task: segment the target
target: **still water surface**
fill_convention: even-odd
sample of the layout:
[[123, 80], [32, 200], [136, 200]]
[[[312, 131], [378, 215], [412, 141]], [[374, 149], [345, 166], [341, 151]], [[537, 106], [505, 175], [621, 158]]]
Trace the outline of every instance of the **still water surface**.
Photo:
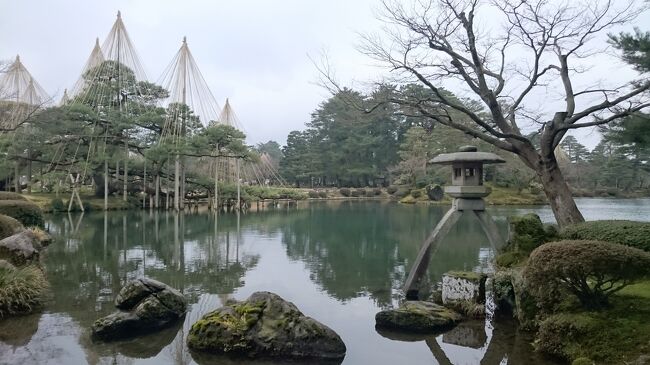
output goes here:
[[[536, 355], [529, 344], [530, 338], [508, 321], [466, 322], [444, 335], [411, 338], [390, 333], [378, 333], [374, 327], [374, 315], [379, 310], [396, 304], [400, 298], [400, 288], [422, 241], [448, 208], [436, 206], [407, 206], [379, 201], [309, 203], [299, 208], [284, 208], [240, 215], [222, 214], [217, 217], [207, 212], [180, 215], [164, 212], [94, 212], [83, 215], [50, 215], [47, 225], [57, 240], [47, 249], [45, 261], [53, 297], [42, 313], [0, 321], [0, 364], [192, 364], [206, 360], [193, 357], [187, 350], [185, 339], [190, 326], [205, 313], [220, 306], [229, 298], [244, 299], [259, 289], [272, 291], [293, 302], [306, 314], [328, 325], [340, 334], [348, 349], [344, 364], [487, 364], [556, 364]], [[183, 323], [154, 335], [122, 343], [96, 344], [89, 339], [88, 329], [94, 320], [112, 312], [114, 298], [124, 282], [144, 275], [162, 281], [182, 291], [193, 305]], [[450, 233], [432, 260], [428, 279], [436, 282], [448, 270], [486, 270], [493, 255], [477, 221], [472, 217], [463, 217]], [[621, 219], [650, 220], [650, 200], [581, 199], [577, 202], [587, 219]], [[535, 212], [550, 223], [553, 219], [548, 207], [496, 207], [489, 209], [505, 235], [507, 215]], [[244, 364], [248, 362], [211, 359], [219, 364]]]

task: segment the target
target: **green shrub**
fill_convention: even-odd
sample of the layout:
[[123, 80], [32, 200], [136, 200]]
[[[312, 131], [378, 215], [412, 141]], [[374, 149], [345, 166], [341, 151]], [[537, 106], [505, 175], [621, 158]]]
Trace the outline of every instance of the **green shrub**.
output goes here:
[[350, 194], [353, 197], [359, 197], [360, 193], [361, 192], [357, 189], [355, 189], [351, 191]]
[[31, 312], [35, 308], [42, 304], [48, 284], [41, 270], [34, 266], [24, 266], [26, 267], [15, 269], [17, 268], [0, 267], [0, 318], [15, 314], [22, 314]]
[[522, 275], [523, 269], [518, 267], [510, 269], [500, 270], [495, 273], [493, 280], [494, 299], [497, 306], [497, 310], [501, 312], [511, 312], [517, 320], [523, 330], [531, 330], [537, 326], [537, 318], [539, 310], [536, 301]]
[[33, 203], [23, 200], [0, 200], [0, 213], [14, 218], [21, 222], [25, 226], [38, 226], [43, 227], [44, 225], [43, 214], [40, 208]]
[[56, 198], [51, 201], [51, 207], [52, 211], [57, 212], [65, 211], [68, 209], [61, 198]]
[[592, 318], [584, 314], [563, 313], [550, 316], [541, 322], [539, 328], [534, 345], [537, 350], [546, 354], [556, 356], [568, 360], [582, 352], [578, 339], [583, 337], [588, 333], [592, 331], [595, 324]]
[[4, 215], [0, 214], [0, 240], [13, 235], [17, 233], [24, 228], [19, 221], [14, 218]]
[[339, 191], [340, 194], [345, 197], [350, 197], [351, 195], [351, 190], [348, 188], [341, 188]]
[[421, 190], [413, 190], [412, 189], [411, 194], [412, 197], [417, 199], [418, 198], [423, 195]]
[[327, 198], [327, 192], [325, 190], [321, 190], [319, 191], [318, 192], [318, 196], [321, 198]]
[[504, 268], [509, 268], [515, 266], [520, 263], [524, 261], [528, 256], [527, 254], [520, 251], [509, 251], [501, 254], [496, 257], [495, 261], [498, 266]]
[[0, 200], [18, 200], [27, 201], [29, 200], [22, 195], [14, 192], [10, 192], [0, 191]]
[[430, 200], [435, 201], [439, 201], [443, 199], [444, 197], [444, 192], [443, 188], [438, 185], [428, 185], [425, 189], [427, 195], [429, 199]]
[[540, 218], [535, 214], [531, 213], [521, 216], [514, 216], [508, 217], [510, 236], [508, 242], [507, 250], [512, 251], [516, 250], [528, 253], [544, 243], [555, 239], [555, 237], [549, 237]]
[[594, 361], [588, 358], [584, 357], [581, 357], [576, 359], [570, 364], [573, 365], [594, 365]]
[[561, 238], [575, 240], [596, 240], [616, 243], [641, 249], [650, 252], [650, 222], [642, 222], [618, 220], [607, 220], [603, 221], [593, 221], [581, 223], [564, 228], [561, 233]]
[[396, 192], [398, 191], [398, 187], [394, 186], [393, 187], [392, 185], [387, 188], [387, 193], [391, 195], [392, 195]]
[[356, 192], [358, 196], [366, 196], [367, 194], [367, 193], [366, 189], [362, 188], [358, 188], [360, 189], [355, 189]]
[[309, 197], [312, 198], [318, 198], [319, 196], [319, 195], [318, 191], [314, 190], [310, 190], [308, 193]]
[[629, 284], [650, 274], [650, 253], [631, 247], [599, 241], [559, 241], [545, 244], [532, 251], [523, 274], [527, 283], [543, 309], [552, 311], [565, 291], [576, 296], [584, 308], [600, 308], [607, 305], [610, 296]]
[[372, 191], [373, 195], [377, 196], [381, 195], [382, 192], [380, 188], [374, 188]]

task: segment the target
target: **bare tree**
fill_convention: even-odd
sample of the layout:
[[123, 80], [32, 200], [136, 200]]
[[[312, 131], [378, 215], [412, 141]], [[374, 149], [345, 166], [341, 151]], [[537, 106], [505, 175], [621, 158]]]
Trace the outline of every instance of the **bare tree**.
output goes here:
[[[565, 134], [572, 129], [602, 125], [650, 106], [650, 80], [642, 78], [611, 87], [597, 83], [583, 89], [577, 80], [598, 77], [586, 64], [591, 60], [607, 55], [603, 45], [600, 49], [598, 36], [615, 26], [631, 22], [645, 7], [631, 0], [417, 0], [407, 7], [402, 1], [385, 0], [383, 8], [384, 34], [377, 36], [364, 36], [362, 51], [390, 67], [397, 80], [422, 84], [430, 92], [430, 96], [416, 97], [399, 93], [392, 101], [436, 122], [455, 128], [504, 150], [514, 153], [538, 175], [559, 225], [563, 226], [584, 220], [574, 201], [556, 159], [555, 150]], [[478, 113], [449, 98], [443, 91], [442, 82], [454, 84], [481, 100], [487, 113]], [[548, 101], [547, 105], [532, 107], [541, 100]], [[536, 130], [535, 144], [530, 134]], [[485, 26], [501, 22], [500, 26]]]

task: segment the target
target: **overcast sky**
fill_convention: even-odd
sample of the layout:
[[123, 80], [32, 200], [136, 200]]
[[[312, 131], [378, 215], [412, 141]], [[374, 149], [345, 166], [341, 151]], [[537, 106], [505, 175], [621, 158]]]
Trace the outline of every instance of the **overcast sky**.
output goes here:
[[[187, 36], [189, 46], [212, 92], [220, 104], [228, 97], [248, 136], [249, 144], [273, 139], [283, 144], [289, 131], [303, 128], [311, 113], [329, 94], [314, 83], [318, 79], [316, 70], [308, 56], [318, 59], [325, 49], [339, 79], [347, 84], [375, 78], [382, 71], [371, 65], [372, 61], [357, 52], [358, 32], [373, 32], [379, 28], [375, 15], [379, 2], [375, 0], [278, 0], [274, 1], [254, 0], [209, 1], [193, 0], [123, 0], [101, 1], [43, 0], [0, 0], [0, 59], [13, 59], [17, 53], [38, 82], [53, 96], [60, 98], [64, 89], [72, 87], [87, 59], [97, 36], [102, 44], [119, 10], [150, 81], [157, 81], [179, 48], [183, 36]], [[578, 137], [592, 148], [598, 138], [594, 133], [585, 132]], [[650, 18], [645, 15], [636, 22], [643, 28]]]

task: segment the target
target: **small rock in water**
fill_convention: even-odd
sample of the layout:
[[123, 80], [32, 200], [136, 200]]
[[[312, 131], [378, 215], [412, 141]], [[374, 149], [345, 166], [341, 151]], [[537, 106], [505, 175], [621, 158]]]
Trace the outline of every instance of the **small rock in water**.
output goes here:
[[209, 313], [192, 325], [188, 337], [188, 345], [191, 349], [216, 354], [231, 354], [252, 357], [277, 357], [327, 359], [341, 360], [345, 357], [346, 347], [338, 334], [328, 327], [309, 317], [302, 314], [295, 305], [270, 292], [255, 292], [246, 301], [228, 303], [227, 305]]
[[461, 315], [440, 305], [434, 303], [422, 301], [406, 301], [398, 309], [385, 310], [375, 314], [376, 326], [380, 327], [404, 331], [417, 332], [433, 332], [449, 328], [456, 324], [462, 319]]
[[185, 314], [187, 306], [186, 300], [181, 293], [163, 283], [146, 278], [129, 281], [120, 291], [116, 299], [116, 307], [121, 310], [102, 318], [96, 320], [92, 326], [93, 337], [107, 341], [131, 337], [139, 333], [150, 332], [169, 326]]

